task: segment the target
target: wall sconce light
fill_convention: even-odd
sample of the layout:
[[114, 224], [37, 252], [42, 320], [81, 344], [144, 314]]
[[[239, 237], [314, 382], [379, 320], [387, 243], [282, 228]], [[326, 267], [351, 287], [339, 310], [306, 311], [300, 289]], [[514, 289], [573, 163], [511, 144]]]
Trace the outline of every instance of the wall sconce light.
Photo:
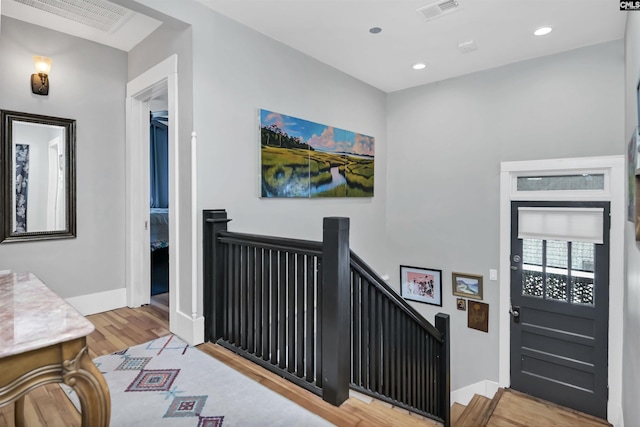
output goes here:
[[48, 95], [49, 87], [49, 80], [48, 75], [50, 71], [52, 63], [52, 59], [42, 56], [34, 56], [33, 58], [35, 66], [37, 73], [31, 75], [31, 82], [32, 92], [37, 95], [41, 95], [45, 96]]

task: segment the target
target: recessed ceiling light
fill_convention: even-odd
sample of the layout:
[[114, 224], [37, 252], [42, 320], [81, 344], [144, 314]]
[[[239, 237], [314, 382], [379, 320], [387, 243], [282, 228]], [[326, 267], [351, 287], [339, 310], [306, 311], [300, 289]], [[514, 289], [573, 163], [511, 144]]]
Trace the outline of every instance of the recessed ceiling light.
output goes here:
[[534, 35], [539, 36], [545, 35], [550, 33], [552, 30], [552, 28], [547, 26], [546, 26], [538, 28], [534, 31]]
[[417, 63], [411, 66], [415, 70], [420, 70], [426, 68], [426, 64], [422, 63]]
[[383, 30], [379, 27], [373, 27], [369, 29], [369, 32], [373, 34], [377, 34], [381, 32]]

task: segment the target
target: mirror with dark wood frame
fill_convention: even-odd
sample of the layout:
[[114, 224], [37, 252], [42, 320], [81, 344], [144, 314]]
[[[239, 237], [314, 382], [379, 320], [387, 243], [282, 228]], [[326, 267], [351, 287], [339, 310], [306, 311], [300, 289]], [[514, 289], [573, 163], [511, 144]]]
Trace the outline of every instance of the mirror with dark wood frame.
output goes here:
[[2, 143], [0, 149], [0, 192], [2, 204], [2, 228], [0, 232], [0, 242], [71, 238], [76, 237], [75, 162], [75, 120], [3, 110], [0, 110]]

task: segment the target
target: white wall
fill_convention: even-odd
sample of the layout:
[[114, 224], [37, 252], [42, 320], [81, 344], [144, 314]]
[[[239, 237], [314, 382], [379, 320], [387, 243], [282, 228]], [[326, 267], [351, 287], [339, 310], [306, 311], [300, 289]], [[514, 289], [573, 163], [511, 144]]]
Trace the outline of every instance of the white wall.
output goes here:
[[[193, 52], [194, 126], [198, 136], [198, 209], [225, 208], [233, 220], [229, 225], [230, 230], [296, 238], [320, 240], [322, 235], [322, 218], [326, 216], [346, 216], [351, 218], [351, 247], [383, 274], [384, 233], [386, 202], [386, 159], [385, 94], [328, 66], [228, 19], [193, 1], [163, 2], [139, 0], [141, 4], [147, 5], [192, 25]], [[375, 197], [363, 199], [320, 199], [308, 200], [260, 199], [259, 132], [258, 111], [261, 107], [266, 109], [374, 136], [376, 140], [376, 167]], [[197, 258], [201, 265], [201, 253]]]
[[[129, 80], [132, 80], [173, 54], [177, 54], [178, 62], [178, 122], [174, 116], [169, 118], [170, 127], [178, 124], [179, 138], [177, 142], [178, 148], [178, 161], [180, 171], [177, 182], [180, 199], [178, 205], [179, 212], [177, 216], [173, 211], [169, 213], [170, 222], [179, 217], [179, 242], [170, 242], [172, 248], [179, 248], [180, 255], [178, 273], [179, 290], [180, 296], [177, 300], [180, 312], [191, 314], [196, 308], [191, 307], [192, 298], [190, 285], [192, 278], [191, 263], [192, 257], [199, 254], [192, 254], [191, 217], [191, 133], [193, 129], [193, 87], [192, 32], [189, 25], [169, 22], [164, 24], [130, 51], [128, 56], [129, 66]], [[155, 15], [158, 20], [164, 17]]]
[[[200, 205], [204, 208], [226, 208], [231, 218], [230, 230], [320, 240], [322, 235], [322, 218], [326, 216], [346, 216], [351, 218], [351, 243], [353, 248], [377, 267], [383, 266], [378, 253], [383, 250], [386, 197], [386, 161], [385, 94], [311, 58], [214, 13], [208, 13], [205, 28], [194, 29], [194, 82], [199, 91], [195, 91], [195, 123], [201, 145], [198, 158]], [[260, 151], [258, 111], [262, 108], [333, 126], [375, 136], [375, 197], [360, 199], [260, 199]]]
[[[60, 240], [0, 244], [0, 269], [33, 272], [64, 298], [124, 288], [124, 95], [127, 73], [127, 54], [118, 50], [2, 16], [0, 45], [0, 109], [4, 109], [73, 119], [77, 121], [76, 159], [77, 163], [77, 238]], [[33, 95], [30, 89], [30, 75], [34, 72], [32, 55], [45, 55], [53, 59], [50, 81], [51, 87], [48, 97]]]
[[[640, 419], [640, 406], [637, 399], [640, 394], [640, 340], [637, 333], [640, 328], [640, 253], [639, 246], [635, 239], [634, 223], [627, 222], [625, 235], [626, 251], [626, 263], [627, 273], [625, 287], [623, 363], [623, 379], [622, 402], [624, 418], [627, 425], [632, 426]], [[638, 122], [637, 100], [636, 91], [640, 75], [640, 15], [636, 13], [628, 13], [625, 39], [626, 43], [625, 50], [626, 65], [625, 84], [625, 112], [624, 137], [619, 143], [625, 148]]]
[[[508, 286], [508, 280], [489, 281], [489, 269], [499, 266], [499, 171], [501, 161], [525, 160], [622, 154], [623, 126], [623, 42], [616, 41], [502, 67], [428, 85], [389, 94], [387, 106], [388, 171], [388, 209], [387, 232], [390, 241], [387, 268], [397, 289], [399, 264], [443, 269], [443, 307], [413, 304], [430, 321], [438, 311], [450, 312], [452, 328], [452, 390], [487, 379], [498, 382], [498, 318], [499, 286]], [[467, 328], [466, 312], [456, 310], [451, 281], [452, 271], [484, 275], [484, 301], [490, 305], [489, 334]]]

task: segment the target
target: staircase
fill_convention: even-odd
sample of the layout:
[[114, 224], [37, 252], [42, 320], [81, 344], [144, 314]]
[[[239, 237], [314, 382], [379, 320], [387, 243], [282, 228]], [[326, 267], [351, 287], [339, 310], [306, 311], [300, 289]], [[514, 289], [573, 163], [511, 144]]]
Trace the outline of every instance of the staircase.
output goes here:
[[340, 406], [340, 410], [345, 410], [362, 420], [358, 426], [395, 427], [442, 427], [442, 423], [433, 420], [419, 415], [402, 408], [396, 407], [388, 403], [378, 400], [357, 392], [351, 391], [349, 399]]
[[347, 400], [352, 390], [450, 427], [450, 323], [448, 314], [438, 313], [432, 325], [377, 273], [349, 249], [349, 218], [323, 218], [323, 238], [322, 242], [232, 232], [227, 229], [228, 218], [225, 210], [203, 210], [203, 255], [205, 339], [228, 349], [286, 379], [337, 407]]
[[612, 427], [607, 421], [567, 408], [509, 389], [500, 388], [492, 399], [475, 394], [467, 406], [455, 402], [451, 408], [451, 426], [456, 427], [493, 427], [559, 425], [589, 427]]

